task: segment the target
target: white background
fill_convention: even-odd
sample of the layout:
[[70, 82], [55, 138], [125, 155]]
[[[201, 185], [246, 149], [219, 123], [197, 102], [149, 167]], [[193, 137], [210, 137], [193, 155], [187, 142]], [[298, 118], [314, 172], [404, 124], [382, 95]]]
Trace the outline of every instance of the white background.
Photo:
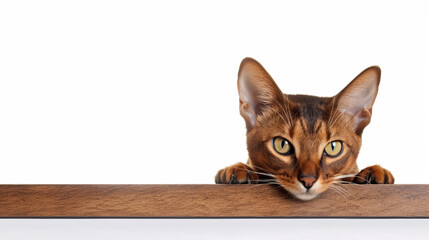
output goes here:
[[427, 240], [429, 219], [162, 219], [45, 219], [41, 220], [27, 219], [0, 220], [0, 238], [10, 240], [21, 239], [44, 240], [59, 239], [66, 240], [73, 239], [86, 240], [101, 239], [105, 240], [118, 239], [149, 239], [153, 240], [162, 239], [173, 239], [177, 240], [186, 239], [219, 239], [232, 240], [243, 239], [249, 240], [270, 239], [315, 239], [346, 239], [350, 240], [373, 239], [387, 239], [391, 240], [418, 239]]
[[302, 93], [323, 96], [333, 96], [367, 66], [379, 65], [383, 71], [379, 94], [374, 106], [372, 123], [365, 129], [362, 149], [358, 162], [360, 167], [378, 164], [392, 171], [398, 183], [429, 183], [428, 127], [429, 113], [428, 83], [429, 29], [427, 6], [420, 1], [290, 1], [86, 1], [1, 1], [0, 7], [0, 183], [213, 183], [217, 170], [233, 163], [247, 160], [244, 122], [239, 114], [236, 81], [238, 67], [243, 57], [251, 56], [262, 63], [285, 93]]

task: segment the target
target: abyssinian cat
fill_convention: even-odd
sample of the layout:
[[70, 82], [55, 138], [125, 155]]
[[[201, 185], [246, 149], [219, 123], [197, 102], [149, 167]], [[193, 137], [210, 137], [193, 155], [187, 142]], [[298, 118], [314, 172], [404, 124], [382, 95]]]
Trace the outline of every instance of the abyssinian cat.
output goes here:
[[214, 181], [219, 184], [264, 183], [279, 184], [296, 198], [303, 200], [309, 200], [314, 198], [334, 184], [344, 183], [373, 184], [394, 184], [393, 174], [378, 165], [371, 166], [359, 171], [356, 161], [361, 145], [361, 138], [363, 130], [370, 122], [373, 104], [377, 95], [381, 72], [380, 68], [376, 66], [367, 68], [334, 97], [320, 97], [305, 95], [293, 95], [283, 94], [269, 74], [255, 59], [245, 58], [240, 65], [238, 76], [239, 108], [241, 116], [245, 119], [247, 131], [247, 146], [249, 157], [247, 164], [239, 163], [219, 170]]

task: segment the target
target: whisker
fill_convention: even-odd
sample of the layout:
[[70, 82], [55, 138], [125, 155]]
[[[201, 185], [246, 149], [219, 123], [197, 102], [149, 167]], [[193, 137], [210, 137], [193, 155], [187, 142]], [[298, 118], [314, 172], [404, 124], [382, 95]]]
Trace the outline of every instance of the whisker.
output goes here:
[[344, 192], [338, 188], [334, 186], [331, 186], [331, 190], [332, 189], [338, 193], [345, 199], [347, 199], [347, 196], [350, 195]]
[[355, 177], [357, 175], [355, 174], [349, 174], [347, 175], [341, 175], [332, 177], [332, 179], [339, 179], [351, 177]]
[[[347, 175], [341, 175], [332, 177], [332, 179], [336, 180], [339, 179], [352, 177], [354, 178], [358, 178], [363, 180], [367, 183], [369, 184], [370, 182], [366, 179], [355, 174], [349, 174]], [[349, 181], [344, 181], [347, 182]], [[350, 181], [349, 183], [351, 183]]]
[[[289, 108], [287, 104], [283, 103], [283, 105], [286, 105], [288, 109], [288, 111], [285, 110], [284, 106], [282, 106], [275, 98], [274, 100], [279, 106], [282, 110], [285, 115], [285, 116], [288, 120], [289, 124], [287, 125], [292, 126], [292, 119]], [[273, 108], [272, 109], [275, 111]]]
[[357, 175], [354, 177], [357, 178], [364, 180], [366, 183], [366, 184], [370, 184], [370, 181], [364, 178]]
[[274, 179], [260, 179], [256, 181], [263, 182], [278, 182]]
[[243, 170], [245, 171], [255, 173], [260, 175], [272, 177], [274, 178], [275, 176], [273, 174], [265, 173], [260, 172], [247, 169], [241, 168], [234, 168], [237, 169]]
[[335, 186], [331, 186], [330, 188], [341, 195], [344, 196], [344, 193], [338, 190]]
[[281, 117], [285, 124], [290, 126], [291, 124], [287, 122], [286, 121], [283, 117], [278, 111], [271, 107], [271, 109]]
[[[369, 182], [368, 180], [364, 178], [359, 176], [360, 175], [350, 174], [348, 175], [341, 175], [332, 177], [332, 179], [336, 180], [339, 179], [352, 177], [354, 178], [358, 178], [363, 180], [368, 184], [370, 184], [370, 180]], [[344, 183], [348, 182], [346, 183], [350, 183], [357, 184], [352, 182], [347, 181], [343, 181]]]
[[274, 178], [275, 176], [271, 174], [259, 172], [249, 170], [247, 171], [253, 172], [260, 175], [272, 177]]
[[289, 99], [287, 95], [283, 95], [286, 97], [283, 99], [286, 99], [287, 103], [285, 104], [287, 107], [289, 115], [290, 123], [291, 121], [291, 127], [293, 124], [291, 112], [289, 107], [290, 101], [289, 103]]
[[330, 186], [335, 186], [341, 189], [345, 192], [350, 193], [347, 189], [343, 187], [344, 185], [343, 184], [335, 183], [332, 185]]
[[267, 169], [257, 166], [252, 165], [251, 167], [253, 167], [257, 168], [266, 172], [269, 172]]
[[263, 184], [272, 185], [280, 185], [280, 186], [282, 185], [276, 182], [271, 182], [269, 183], [265, 183]]
[[351, 191], [349, 191], [340, 184], [334, 184], [330, 186], [333, 186], [339, 189], [348, 195], [352, 194], [349, 192]]
[[336, 115], [339, 111], [338, 108], [336, 108], [333, 113], [331, 119], [330, 124], [329, 122], [329, 127], [333, 126], [333, 120]]
[[262, 179], [258, 180], [250, 180], [251, 183], [258, 184], [264, 184], [275, 183], [279, 183], [276, 181], [262, 181], [265, 179], [260, 180]]
[[328, 126], [332, 126], [330, 125], [332, 118], [332, 114], [334, 109], [335, 101], [335, 96], [333, 99], [332, 106], [330, 114], [328, 121]]
[[[276, 188], [283, 187], [278, 183], [263, 183], [265, 186], [265, 184], [268, 185], [277, 185]], [[257, 187], [259, 185], [255, 184], [254, 183], [255, 186], [254, 187]], [[253, 189], [253, 187], [251, 188]]]
[[336, 186], [332, 185], [331, 187], [330, 185], [330, 188], [336, 191], [336, 192], [341, 194], [342, 196], [344, 193], [340, 191], [339, 190]]
[[337, 184], [351, 184], [360, 185], [358, 184], [353, 182], [345, 181], [335, 181], [332, 183]]
[[347, 111], [344, 111], [340, 113], [335, 119], [329, 127], [335, 126], [334, 125], [341, 115], [345, 113]]

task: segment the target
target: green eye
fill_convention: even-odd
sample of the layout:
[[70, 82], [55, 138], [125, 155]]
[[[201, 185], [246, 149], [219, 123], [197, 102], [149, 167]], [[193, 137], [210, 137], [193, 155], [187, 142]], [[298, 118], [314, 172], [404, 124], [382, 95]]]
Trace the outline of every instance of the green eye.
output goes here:
[[285, 138], [279, 137], [275, 137], [273, 140], [273, 146], [277, 153], [278, 152], [279, 154], [286, 155], [290, 154], [293, 152], [293, 148], [291, 144]]
[[326, 146], [324, 151], [326, 155], [328, 155], [330, 157], [335, 157], [339, 155], [342, 151], [343, 149], [343, 145], [341, 141], [333, 141], [329, 143]]

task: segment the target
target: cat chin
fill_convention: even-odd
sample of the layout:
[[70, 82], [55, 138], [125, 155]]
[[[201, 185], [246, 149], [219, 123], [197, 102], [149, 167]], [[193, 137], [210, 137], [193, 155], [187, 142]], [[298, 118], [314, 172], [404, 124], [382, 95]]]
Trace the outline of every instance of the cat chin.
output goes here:
[[319, 182], [318, 180], [308, 192], [307, 189], [302, 186], [302, 184], [297, 184], [297, 188], [300, 190], [294, 191], [290, 191], [291, 194], [296, 198], [304, 201], [308, 201], [313, 199], [317, 197], [321, 192], [320, 191], [322, 187], [320, 180]]
[[313, 199], [317, 197], [320, 194], [318, 193], [296, 193], [298, 194], [293, 194], [296, 198], [304, 201], [308, 201]]
[[289, 192], [292, 196], [300, 200], [307, 201], [311, 200], [317, 197], [320, 193], [320, 192], [311, 191], [301, 190], [303, 191], [295, 190], [289, 190], [285, 188], [285, 190]]

